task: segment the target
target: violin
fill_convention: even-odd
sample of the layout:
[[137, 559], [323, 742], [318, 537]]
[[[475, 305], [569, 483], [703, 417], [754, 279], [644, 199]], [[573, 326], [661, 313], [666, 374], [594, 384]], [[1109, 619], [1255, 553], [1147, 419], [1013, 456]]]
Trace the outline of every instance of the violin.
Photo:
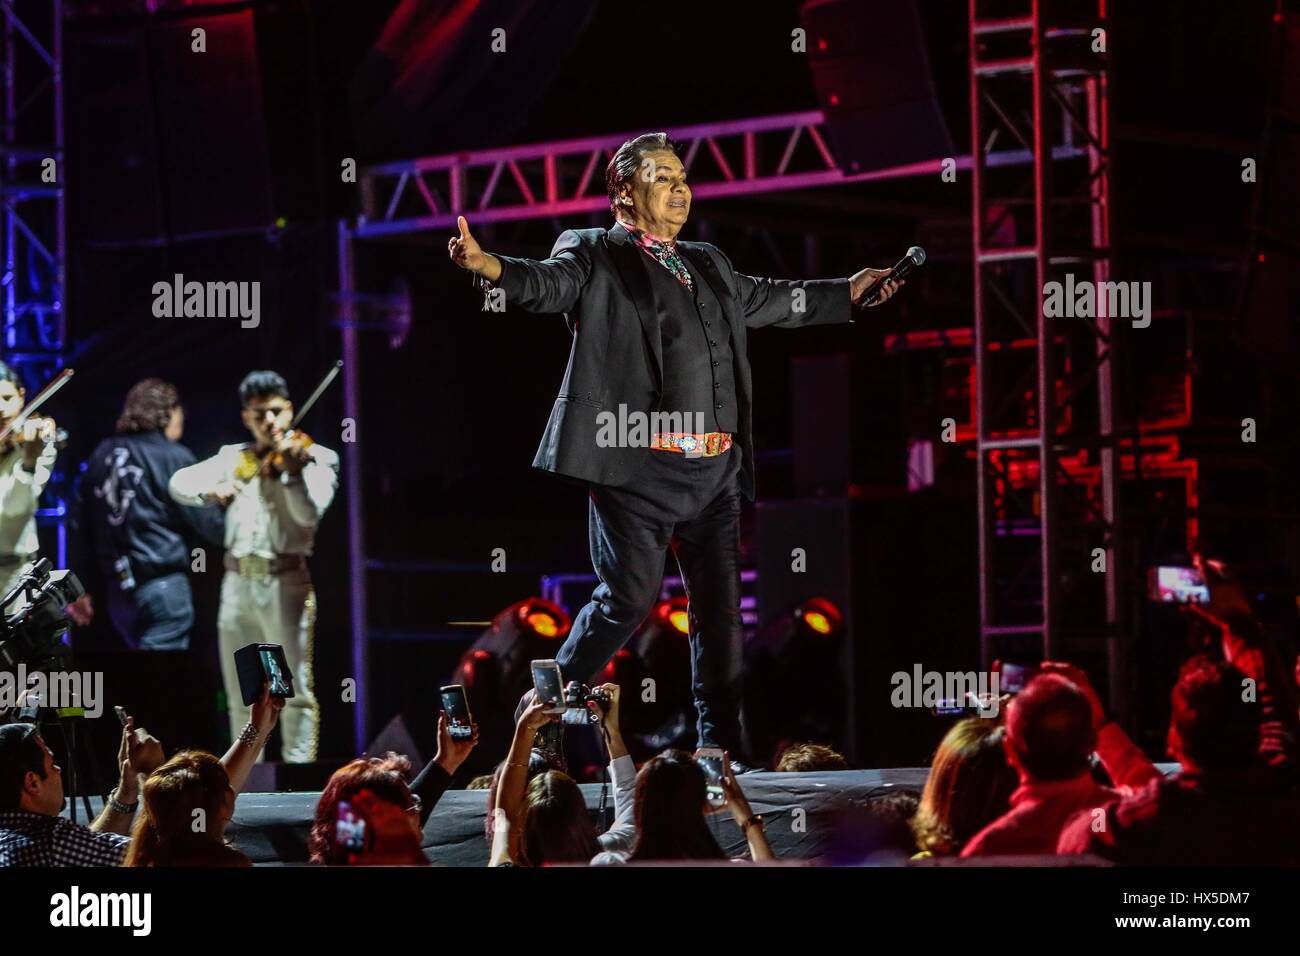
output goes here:
[[290, 430], [283, 437], [277, 447], [266, 453], [262, 460], [260, 472], [269, 477], [277, 477], [286, 471], [286, 453], [292, 450], [300, 452], [305, 451], [315, 443], [311, 437], [302, 431]]
[[67, 368], [61, 371], [13, 418], [4, 422], [0, 430], [0, 452], [7, 453], [31, 440], [43, 435], [47, 444], [51, 443], [60, 448], [65, 447], [68, 437], [67, 432], [57, 427], [53, 419], [34, 415], [36, 411], [69, 381], [74, 373], [73, 369]]
[[303, 451], [316, 444], [311, 437], [296, 427], [310, 410], [325, 390], [336, 378], [343, 366], [342, 360], [338, 360], [326, 374], [315, 390], [295, 416], [288, 429], [273, 448], [259, 452], [252, 449], [245, 449], [234, 473], [241, 491], [256, 477], [261, 476], [274, 478], [288, 471], [287, 454], [290, 450]]
[[26, 436], [31, 435], [33, 440], [39, 439], [44, 434], [46, 444], [52, 444], [59, 449], [66, 447], [68, 439], [67, 431], [58, 427], [52, 418], [37, 416], [30, 416], [20, 425], [12, 427], [0, 439], [0, 454], [6, 454], [21, 447], [29, 440]]
[[247, 482], [258, 476], [275, 478], [287, 471], [287, 454], [291, 449], [303, 451], [315, 444], [314, 440], [304, 432], [291, 429], [280, 439], [276, 446], [259, 452], [252, 449], [245, 449], [241, 454], [241, 459], [236, 468], [235, 477], [242, 482]]

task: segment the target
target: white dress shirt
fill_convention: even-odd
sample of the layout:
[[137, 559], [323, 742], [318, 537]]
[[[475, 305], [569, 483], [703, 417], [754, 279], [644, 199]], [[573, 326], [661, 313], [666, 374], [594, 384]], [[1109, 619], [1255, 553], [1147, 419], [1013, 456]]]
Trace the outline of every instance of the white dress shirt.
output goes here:
[[23, 450], [19, 447], [0, 455], [0, 556], [17, 556], [25, 561], [29, 555], [36, 553], [39, 549], [35, 517], [38, 500], [50, 477], [57, 451], [51, 442], [46, 445], [36, 463], [34, 472], [28, 472], [23, 466]]
[[226, 511], [225, 548], [236, 559], [255, 554], [270, 558], [280, 555], [310, 555], [318, 522], [332, 501], [336, 490], [339, 455], [317, 443], [307, 449], [309, 459], [298, 476], [256, 477], [245, 483], [237, 482], [236, 473], [244, 451], [252, 448], [251, 443], [224, 445], [213, 457], [176, 471], [170, 479], [169, 490], [175, 500], [186, 505], [205, 504], [209, 495], [233, 481], [241, 487]]

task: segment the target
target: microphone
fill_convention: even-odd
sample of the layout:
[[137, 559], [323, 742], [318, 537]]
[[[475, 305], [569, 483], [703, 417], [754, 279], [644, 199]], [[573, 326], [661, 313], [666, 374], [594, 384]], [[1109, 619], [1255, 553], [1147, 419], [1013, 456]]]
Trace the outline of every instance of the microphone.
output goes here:
[[873, 290], [857, 304], [858, 309], [863, 309], [875, 302], [883, 290], [884, 283], [888, 280], [900, 280], [905, 278], [915, 269], [921, 266], [926, 260], [926, 253], [920, 246], [912, 246], [901, 260], [883, 277], [878, 280]]

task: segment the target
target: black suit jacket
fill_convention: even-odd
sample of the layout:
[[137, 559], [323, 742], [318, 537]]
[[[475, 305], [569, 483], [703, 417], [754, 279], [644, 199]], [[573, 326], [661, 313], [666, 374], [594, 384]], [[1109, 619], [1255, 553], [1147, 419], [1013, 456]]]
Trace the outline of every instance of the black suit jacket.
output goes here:
[[[563, 313], [574, 337], [566, 373], [532, 466], [580, 481], [615, 486], [625, 484], [644, 463], [649, 449], [599, 447], [600, 412], [619, 416], [619, 408], [648, 414], [658, 411], [663, 382], [660, 325], [664, 306], [655, 295], [646, 268], [662, 268], [641, 251], [621, 224], [606, 229], [567, 230], [558, 237], [549, 259], [541, 261], [498, 255], [504, 269], [496, 285], [503, 290], [507, 305], [544, 313]], [[750, 500], [754, 498], [754, 461], [752, 431], [752, 379], [746, 351], [746, 328], [773, 325], [790, 327], [851, 321], [851, 306], [848, 279], [792, 281], [752, 277], [736, 272], [723, 252], [709, 243], [678, 241], [678, 246], [696, 280], [708, 282], [721, 305], [730, 328], [740, 431], [734, 438], [742, 453], [741, 489]]]

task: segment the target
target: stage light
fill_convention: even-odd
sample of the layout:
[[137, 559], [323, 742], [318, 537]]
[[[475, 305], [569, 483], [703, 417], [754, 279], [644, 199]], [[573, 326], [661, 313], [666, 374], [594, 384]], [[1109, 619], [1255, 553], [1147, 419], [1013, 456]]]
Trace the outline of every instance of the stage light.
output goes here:
[[831, 635], [839, 630], [842, 625], [842, 616], [839, 610], [830, 602], [823, 599], [814, 598], [795, 610], [795, 617], [815, 633], [822, 636]]
[[688, 600], [684, 597], [677, 597], [660, 603], [655, 612], [657, 617], [682, 635], [689, 635], [689, 617]]
[[803, 619], [813, 630], [820, 634], [825, 634], [829, 633], [831, 626], [827, 618], [823, 614], [813, 611], [804, 614]]
[[480, 744], [472, 755], [473, 769], [490, 770], [508, 746], [513, 734], [515, 710], [523, 693], [532, 686], [530, 662], [535, 659], [554, 658], [570, 629], [571, 619], [562, 607], [538, 596], [518, 602], [499, 612], [460, 659], [449, 682], [464, 684], [472, 713], [480, 729]]
[[548, 612], [539, 610], [529, 611], [525, 616], [525, 622], [537, 635], [547, 638], [554, 638], [560, 633], [560, 626], [557, 620]]

